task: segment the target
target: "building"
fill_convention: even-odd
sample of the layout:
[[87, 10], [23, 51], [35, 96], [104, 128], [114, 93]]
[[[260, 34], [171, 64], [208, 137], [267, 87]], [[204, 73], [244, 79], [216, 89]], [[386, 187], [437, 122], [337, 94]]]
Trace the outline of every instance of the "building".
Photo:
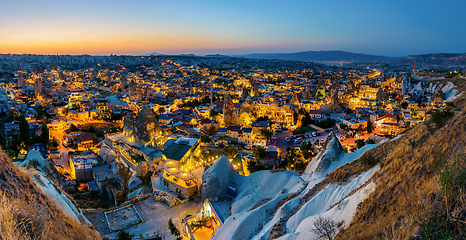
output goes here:
[[162, 184], [170, 190], [177, 194], [180, 199], [185, 199], [193, 197], [197, 194], [198, 190], [195, 178], [190, 172], [184, 172], [177, 168], [177, 164], [176, 161], [167, 161], [163, 169], [162, 174]]
[[313, 118], [322, 118], [321, 110], [320, 109], [318, 110], [310, 110], [309, 113], [310, 117]]
[[74, 179], [78, 182], [86, 182], [94, 179], [93, 167], [98, 165], [101, 164], [101, 158], [97, 155], [93, 153], [87, 153], [82, 155], [70, 154], [69, 157], [69, 164], [71, 169], [71, 173], [72, 179]]
[[106, 185], [111, 182], [112, 182], [114, 178], [111, 170], [109, 165], [105, 164], [102, 165], [93, 167], [93, 173], [96, 183], [99, 187], [101, 190]]
[[[201, 211], [193, 216], [186, 217], [182, 221], [183, 230], [189, 240], [201, 239], [205, 239], [206, 235], [209, 238], [215, 235], [219, 228], [224, 224], [225, 218], [216, 208], [214, 204], [207, 199], [202, 203]], [[203, 227], [202, 225], [205, 221], [205, 225]], [[212, 227], [207, 228], [206, 226], [210, 226]]]
[[168, 140], [164, 146], [163, 156], [165, 161], [181, 161], [185, 160], [190, 157], [191, 154], [196, 151], [199, 147], [200, 139], [196, 138], [185, 137], [181, 137], [176, 140]]
[[98, 118], [101, 119], [109, 119], [111, 116], [110, 109], [109, 111], [108, 101], [103, 99], [100, 99], [98, 102], [97, 106], [98, 114]]
[[10, 146], [15, 143], [15, 142], [18, 138], [20, 136], [20, 132], [19, 121], [16, 120], [11, 122], [6, 122], [4, 123], [4, 127], [2, 132], [2, 136], [7, 146]]

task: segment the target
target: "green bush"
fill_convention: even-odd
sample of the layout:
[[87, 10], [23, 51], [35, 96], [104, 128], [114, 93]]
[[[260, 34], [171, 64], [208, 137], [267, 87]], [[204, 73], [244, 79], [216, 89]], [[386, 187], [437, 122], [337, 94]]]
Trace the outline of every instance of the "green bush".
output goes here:
[[357, 143], [357, 147], [358, 149], [364, 146], [365, 144], [365, 140], [363, 139], [358, 139], [356, 140], [355, 141], [356, 145]]
[[377, 163], [377, 159], [371, 154], [372, 153], [366, 152], [360, 158], [362, 165], [366, 167], [367, 168], [369, 168], [373, 166]]
[[454, 113], [448, 110], [444, 110], [446, 111], [438, 111], [433, 113], [431, 119], [432, 121], [436, 123], [439, 128], [444, 126], [448, 120], [454, 116]]
[[168, 222], [168, 227], [172, 235], [174, 235], [177, 240], [181, 235], [180, 231], [177, 229], [172, 220], [172, 218], [170, 218]]
[[130, 235], [129, 233], [122, 230], [117, 234], [117, 240], [129, 240], [133, 239], [133, 235]]

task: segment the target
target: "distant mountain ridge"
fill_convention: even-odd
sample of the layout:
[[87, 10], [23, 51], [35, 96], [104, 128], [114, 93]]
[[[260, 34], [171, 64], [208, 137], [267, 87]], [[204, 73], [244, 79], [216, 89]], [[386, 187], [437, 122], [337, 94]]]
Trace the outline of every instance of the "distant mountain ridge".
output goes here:
[[399, 61], [400, 63], [407, 64], [430, 65], [466, 65], [466, 53], [436, 53], [432, 54], [412, 55], [407, 56], [406, 58]]
[[[466, 65], [466, 53], [437, 53], [414, 55], [409, 55], [406, 57], [395, 57], [381, 56], [340, 51], [304, 51], [306, 52], [286, 53], [257, 53], [241, 55], [208, 54], [204, 56], [192, 54], [177, 54], [180, 56], [202, 57], [217, 58], [226, 58], [230, 57], [237, 58], [262, 59], [273, 59], [297, 61], [312, 62], [342, 62], [357, 63], [378, 62], [385, 63], [427, 65]], [[154, 53], [142, 55], [145, 56], [173, 56], [170, 54], [161, 54], [154, 52]]]
[[258, 59], [277, 59], [284, 60], [305, 61], [328, 62], [342, 61], [347, 62], [391, 62], [398, 61], [404, 58], [370, 55], [366, 54], [354, 53], [342, 51], [304, 51], [306, 52], [288, 53], [264, 53], [266, 54], [259, 53], [242, 55], [237, 57], [253, 58]]

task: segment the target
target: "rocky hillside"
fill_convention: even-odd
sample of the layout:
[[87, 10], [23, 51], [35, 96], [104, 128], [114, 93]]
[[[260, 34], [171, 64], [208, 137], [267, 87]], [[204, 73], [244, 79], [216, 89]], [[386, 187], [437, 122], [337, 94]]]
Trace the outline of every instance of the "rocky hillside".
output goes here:
[[257, 53], [253, 54], [243, 55], [241, 57], [257, 59], [278, 59], [283, 60], [302, 61], [331, 62], [335, 61], [354, 62], [391, 62], [399, 60], [400, 58], [391, 57], [383, 56], [379, 56], [364, 54], [355, 53], [340, 51], [305, 51], [307, 52], [287, 53], [267, 53], [263, 54]]
[[[464, 107], [465, 97], [460, 97], [454, 106], [435, 116], [431, 122], [419, 124], [401, 135], [398, 139], [383, 144], [367, 153], [382, 167], [372, 178], [376, 188], [360, 205], [348, 228], [337, 239], [409, 239], [415, 235], [424, 239], [466, 239], [466, 217], [466, 168], [465, 159], [466, 153], [464, 144], [466, 140], [466, 113]], [[337, 170], [334, 174], [341, 174]]]
[[399, 62], [404, 64], [429, 65], [466, 65], [466, 53], [438, 53], [434, 54], [412, 55], [407, 56], [405, 59], [399, 61]]
[[86, 225], [69, 217], [45, 194], [40, 189], [26, 170], [24, 170], [13, 164], [6, 154], [0, 150], [0, 239], [7, 239], [11, 240], [22, 239], [100, 239], [100, 236]]
[[328, 174], [342, 166], [347, 166], [354, 162], [359, 165], [358, 159], [366, 151], [378, 145], [372, 144], [364, 147], [354, 153], [343, 153], [341, 145], [333, 134], [328, 139], [323, 153], [315, 157], [312, 161], [312, 165], [307, 169], [305, 174], [301, 175], [293, 171], [257, 171], [246, 177], [235, 173], [231, 164], [226, 157], [222, 157], [210, 168], [206, 170], [203, 176], [203, 185], [202, 196], [212, 200], [225, 198], [225, 192], [221, 190], [234, 185], [237, 190], [237, 195], [229, 205], [224, 225], [220, 228], [213, 239], [315, 239], [319, 236], [309, 230], [321, 215], [339, 222], [344, 226], [348, 225], [359, 203], [373, 190], [374, 184], [368, 181], [378, 168], [375, 164], [366, 165], [357, 172], [352, 172], [351, 177], [346, 178], [342, 181], [338, 178], [330, 178]]
[[[226, 157], [217, 161], [203, 176], [203, 194], [209, 198], [216, 196], [220, 199], [226, 194], [217, 191], [234, 185], [237, 189], [237, 194], [229, 206], [229, 214], [213, 239], [322, 239], [322, 222], [333, 227], [328, 239], [429, 239], [466, 239], [466, 168], [466, 149], [464, 145], [466, 138], [466, 96], [461, 96], [450, 104], [442, 111], [435, 113], [431, 120], [417, 125], [407, 130], [398, 137], [380, 144], [368, 144], [354, 153], [344, 153], [335, 137], [331, 134], [327, 140], [324, 149], [310, 163], [303, 176], [291, 171], [257, 171], [246, 177], [235, 174]], [[464, 86], [455, 80], [460, 92], [464, 90]]]

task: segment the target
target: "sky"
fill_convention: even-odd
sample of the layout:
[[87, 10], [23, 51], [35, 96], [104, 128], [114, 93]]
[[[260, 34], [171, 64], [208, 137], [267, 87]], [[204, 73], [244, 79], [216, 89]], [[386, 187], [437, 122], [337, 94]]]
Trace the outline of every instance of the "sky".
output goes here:
[[146, 0], [129, 1], [115, 0], [0, 0], [0, 53], [67, 54], [84, 54], [101, 55], [118, 54], [141, 55], [155, 52], [163, 54], [224, 54], [235, 55], [253, 53], [284, 53], [308, 51], [337, 50], [368, 54], [398, 57], [416, 54], [445, 52], [460, 53], [466, 52], [466, 22], [463, 17], [466, 6], [466, 1], [462, 0], [451, 1], [425, 0], [392, 0], [388, 1], [360, 0], [301, 0], [277, 1], [273, 0], [197, 1], [174, 0], [170, 1]]

